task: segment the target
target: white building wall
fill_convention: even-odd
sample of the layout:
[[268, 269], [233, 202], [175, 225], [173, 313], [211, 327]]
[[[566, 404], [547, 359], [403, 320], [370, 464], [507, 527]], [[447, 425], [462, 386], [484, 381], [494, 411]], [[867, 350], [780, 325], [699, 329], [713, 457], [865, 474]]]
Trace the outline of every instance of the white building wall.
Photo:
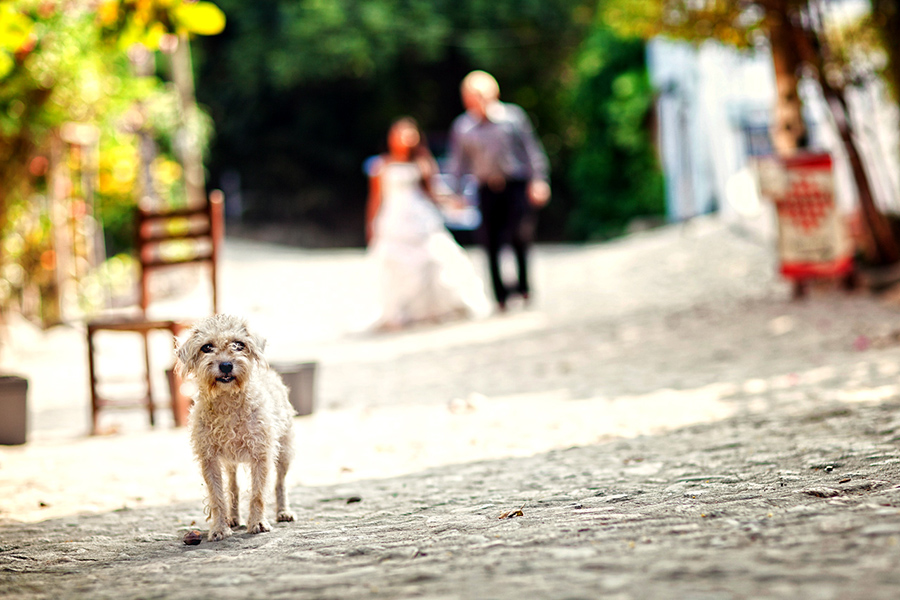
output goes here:
[[[708, 41], [699, 47], [658, 37], [647, 44], [648, 73], [658, 93], [659, 141], [667, 189], [667, 215], [670, 221], [682, 221], [715, 209], [727, 221], [749, 229], [767, 239], [774, 239], [774, 215], [770, 203], [759, 197], [755, 181], [754, 158], [748, 143], [747, 128], [753, 125], [763, 131], [768, 128], [775, 101], [775, 83], [771, 55], [764, 49], [751, 54]], [[864, 86], [847, 89], [847, 98], [857, 133], [857, 141], [866, 163], [878, 205], [885, 211], [900, 214], [900, 131], [897, 107], [879, 80], [871, 77]], [[830, 152], [834, 158], [836, 195], [840, 210], [851, 212], [857, 205], [856, 189], [844, 149], [818, 84], [804, 79], [799, 86], [812, 148]]]

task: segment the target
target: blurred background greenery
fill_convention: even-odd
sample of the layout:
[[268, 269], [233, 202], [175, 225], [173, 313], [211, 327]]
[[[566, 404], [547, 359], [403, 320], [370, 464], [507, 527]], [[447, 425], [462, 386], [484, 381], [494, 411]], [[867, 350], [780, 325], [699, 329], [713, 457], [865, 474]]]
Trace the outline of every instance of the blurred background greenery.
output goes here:
[[366, 181], [362, 171], [363, 160], [383, 149], [387, 127], [394, 118], [408, 113], [420, 121], [438, 158], [443, 155], [449, 122], [462, 111], [458, 89], [464, 74], [477, 67], [497, 76], [503, 99], [522, 105], [531, 115], [552, 162], [554, 199], [541, 218], [541, 238], [561, 240], [596, 239], [619, 233], [632, 217], [643, 214], [660, 215], [663, 211], [662, 181], [655, 164], [645, 118], [653, 102], [644, 67], [643, 42], [622, 39], [597, 21], [598, 2], [579, 0], [402, 0], [341, 0], [297, 2], [293, 0], [219, 0], [229, 22], [221, 35], [197, 41], [197, 96], [217, 124], [208, 162], [212, 182], [240, 178], [245, 219], [251, 222], [293, 222], [311, 229], [310, 244], [361, 245]]

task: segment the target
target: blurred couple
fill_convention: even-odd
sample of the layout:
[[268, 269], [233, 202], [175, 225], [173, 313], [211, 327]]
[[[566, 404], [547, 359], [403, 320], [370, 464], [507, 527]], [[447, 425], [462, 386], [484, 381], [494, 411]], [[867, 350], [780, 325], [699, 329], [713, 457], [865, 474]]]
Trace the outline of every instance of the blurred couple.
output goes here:
[[[417, 322], [438, 322], [454, 318], [487, 316], [491, 310], [481, 281], [467, 255], [446, 228], [437, 203], [455, 199], [437, 194], [433, 187], [439, 169], [416, 122], [411, 117], [402, 117], [392, 124], [387, 135], [388, 149], [370, 168], [370, 190], [367, 211], [367, 240], [379, 273], [381, 315], [375, 326], [380, 329], [398, 329]], [[523, 108], [499, 101], [499, 87], [494, 77], [483, 71], [473, 71], [463, 80], [460, 91], [465, 112], [454, 120], [450, 134], [449, 173], [454, 187], [453, 194], [460, 194], [465, 174], [476, 178], [482, 222], [479, 236], [486, 251], [494, 295], [500, 312], [506, 310], [508, 299], [515, 294], [529, 302], [528, 252], [533, 239], [536, 210], [546, 204], [550, 197], [548, 159]], [[508, 287], [501, 277], [500, 256], [503, 246], [511, 245], [516, 259], [518, 280]]]

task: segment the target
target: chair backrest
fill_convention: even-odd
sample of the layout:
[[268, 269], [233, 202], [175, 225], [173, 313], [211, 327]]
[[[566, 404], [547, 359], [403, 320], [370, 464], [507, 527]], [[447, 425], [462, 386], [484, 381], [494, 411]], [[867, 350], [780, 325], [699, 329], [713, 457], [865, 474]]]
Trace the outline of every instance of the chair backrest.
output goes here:
[[161, 212], [150, 212], [138, 209], [136, 217], [136, 248], [141, 269], [140, 278], [140, 305], [142, 312], [146, 313], [150, 300], [149, 275], [155, 270], [188, 263], [209, 263], [212, 287], [212, 308], [214, 313], [218, 312], [217, 265], [224, 233], [223, 206], [224, 194], [219, 190], [213, 190], [204, 206], [190, 209], [179, 209]]

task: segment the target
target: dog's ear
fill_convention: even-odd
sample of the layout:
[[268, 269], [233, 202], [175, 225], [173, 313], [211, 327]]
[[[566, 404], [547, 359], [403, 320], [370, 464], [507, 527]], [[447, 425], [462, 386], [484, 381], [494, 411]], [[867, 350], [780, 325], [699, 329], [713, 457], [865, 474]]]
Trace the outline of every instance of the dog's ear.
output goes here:
[[267, 364], [264, 355], [264, 351], [266, 344], [266, 339], [256, 333], [246, 329], [248, 343], [247, 347], [251, 358], [264, 365]]
[[180, 377], [185, 378], [189, 372], [193, 370], [197, 352], [196, 346], [198, 337], [193, 329], [183, 341], [179, 342], [177, 338], [175, 339], [176, 371]]

